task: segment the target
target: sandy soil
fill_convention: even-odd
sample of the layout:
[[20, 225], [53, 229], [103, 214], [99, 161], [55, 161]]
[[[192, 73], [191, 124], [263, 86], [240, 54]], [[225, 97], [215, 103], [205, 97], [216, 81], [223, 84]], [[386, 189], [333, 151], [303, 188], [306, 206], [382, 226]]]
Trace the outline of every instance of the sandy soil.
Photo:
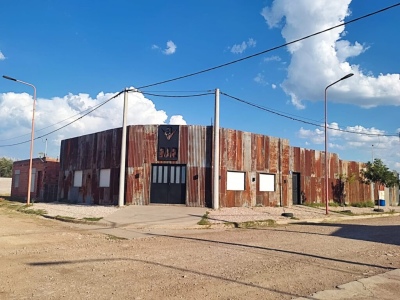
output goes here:
[[201, 230], [194, 234], [170, 232], [149, 238], [123, 240], [78, 229], [69, 224], [4, 210], [0, 208], [0, 299], [287, 299], [308, 295], [320, 290], [331, 289], [340, 284], [382, 273], [392, 269], [400, 268], [400, 217], [366, 219], [337, 224], [290, 225], [253, 229]]

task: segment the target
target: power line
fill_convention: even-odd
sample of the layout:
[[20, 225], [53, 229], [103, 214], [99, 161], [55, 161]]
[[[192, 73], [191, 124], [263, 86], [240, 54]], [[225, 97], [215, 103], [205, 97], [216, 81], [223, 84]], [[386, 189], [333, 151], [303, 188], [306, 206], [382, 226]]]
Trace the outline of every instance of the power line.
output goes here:
[[[139, 87], [138, 89], [142, 89], [171, 82], [190, 77], [211, 71], [231, 65], [270, 52], [287, 46], [312, 37], [329, 31], [339, 27], [344, 26], [374, 15], [385, 11], [391, 9], [400, 5], [400, 2], [395, 4], [376, 11], [351, 20], [326, 29], [289, 42], [280, 45], [236, 60], [216, 66], [206, 69], [185, 75], [166, 80], [151, 84]], [[120, 91], [114, 96], [95, 107], [91, 109], [86, 113], [80, 117], [69, 123], [59, 128], [39, 137], [35, 138], [35, 140], [46, 136], [70, 125], [75, 122], [99, 108], [119, 95], [125, 91]], [[287, 116], [271, 110], [270, 112], [301, 122], [315, 126], [321, 127], [322, 126], [313, 123]], [[7, 145], [0, 145], [0, 147], [14, 146], [25, 143], [30, 141], [26, 141]], [[60, 123], [64, 121], [61, 121], [46, 128], [51, 127]], [[369, 135], [376, 136], [376, 134], [368, 134], [364, 133], [364, 135]], [[343, 131], [339, 129], [331, 128], [329, 129]], [[391, 135], [379, 135], [382, 136], [393, 136]], [[232, 97], [226, 94], [225, 94], [227, 97]], [[351, 132], [360, 134], [362, 134], [358, 132]], [[351, 131], [344, 131], [349, 133]], [[133, 90], [136, 92], [139, 90]], [[173, 96], [176, 98], [179, 96]], [[258, 108], [265, 109], [260, 107]], [[151, 95], [150, 93], [147, 94]]]
[[306, 36], [280, 45], [248, 56], [219, 65], [199, 71], [185, 75], [166, 80], [151, 84], [139, 87], [138, 89], [142, 89], [163, 84], [194, 76], [228, 66], [242, 61], [247, 60], [260, 55], [279, 49], [298, 42], [318, 35], [327, 32], [336, 28], [344, 26], [380, 13], [398, 6], [400, 5], [400, 3], [396, 3], [396, 4], [389, 6], [371, 13], [362, 16], [334, 26]]
[[141, 92], [142, 94], [157, 97], [175, 98], [182, 98], [195, 97], [199, 97], [214, 94], [214, 92], [210, 92], [198, 94], [184, 95], [167, 95], [157, 94], [145, 92]]
[[[248, 101], [243, 100], [237, 97], [232, 96], [223, 92], [220, 92], [221, 94], [233, 99], [237, 101], [259, 109], [265, 111], [272, 113], [281, 117], [282, 117], [306, 124], [314, 126], [323, 128], [324, 126], [322, 125], [307, 121], [279, 112], [273, 110], [268, 108], [266, 108], [260, 105], [252, 103]], [[397, 134], [382, 134], [366, 133], [355, 131], [346, 130], [338, 128], [328, 127], [328, 129], [343, 132], [368, 136], [387, 137], [396, 137], [399, 135]]]
[[[50, 132], [43, 135], [39, 136], [34, 139], [35, 140], [42, 138], [60, 130], [76, 122], [92, 112], [97, 109], [104, 105], [113, 99], [119, 96], [119, 95], [124, 92], [123, 91], [119, 92], [107, 100], [106, 100], [99, 104], [94, 108], [90, 109], [89, 111], [78, 118], [68, 123], [63, 126], [56, 129]], [[7, 147], [14, 146], [30, 142], [30, 140], [26, 140], [28, 141], [25, 141], [17, 143], [4, 145], [0, 145], [0, 147]]]

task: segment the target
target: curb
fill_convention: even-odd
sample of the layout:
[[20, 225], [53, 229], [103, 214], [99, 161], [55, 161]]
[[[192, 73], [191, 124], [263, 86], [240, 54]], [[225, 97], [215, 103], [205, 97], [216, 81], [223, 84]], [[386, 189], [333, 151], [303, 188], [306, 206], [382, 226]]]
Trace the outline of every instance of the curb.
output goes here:
[[190, 225], [179, 225], [175, 224], [169, 225], [152, 225], [128, 223], [116, 225], [109, 222], [103, 219], [96, 221], [92, 221], [72, 218], [70, 219], [65, 217], [46, 215], [47, 214], [41, 215], [42, 217], [68, 223], [82, 224], [86, 225], [103, 226], [110, 228], [123, 228], [146, 229], [217, 229], [240, 228], [244, 229], [257, 226], [264, 227], [272, 227], [278, 225], [298, 224], [307, 223], [334, 223], [342, 221], [385, 217], [400, 216], [400, 213], [376, 213], [378, 214], [356, 215], [350, 216], [344, 215], [324, 218], [304, 219], [299, 219], [275, 220], [271, 219], [265, 220], [252, 220], [240, 222], [230, 222], [212, 223], [205, 225], [200, 225], [196, 224]]

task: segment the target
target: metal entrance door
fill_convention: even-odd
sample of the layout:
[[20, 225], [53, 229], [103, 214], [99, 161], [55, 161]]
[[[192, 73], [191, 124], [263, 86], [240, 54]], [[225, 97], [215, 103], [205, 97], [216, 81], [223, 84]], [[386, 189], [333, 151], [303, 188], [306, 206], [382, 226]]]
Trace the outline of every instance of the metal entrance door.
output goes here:
[[152, 167], [151, 185], [150, 196], [150, 203], [177, 204], [186, 204], [186, 165], [166, 164], [153, 164]]
[[294, 205], [299, 204], [301, 204], [300, 191], [301, 191], [300, 184], [300, 173], [297, 173], [293, 172], [292, 175], [292, 195], [293, 203]]

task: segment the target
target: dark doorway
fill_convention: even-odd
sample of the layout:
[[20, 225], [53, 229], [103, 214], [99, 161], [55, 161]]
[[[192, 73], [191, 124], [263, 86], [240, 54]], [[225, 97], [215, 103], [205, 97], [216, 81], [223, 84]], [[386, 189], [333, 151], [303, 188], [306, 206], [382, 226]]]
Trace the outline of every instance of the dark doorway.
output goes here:
[[301, 197], [300, 193], [301, 189], [300, 184], [300, 173], [293, 172], [292, 175], [292, 195], [293, 205], [302, 204], [301, 201]]
[[150, 203], [175, 204], [186, 204], [186, 165], [166, 164], [153, 164], [152, 167], [151, 183], [150, 196]]

